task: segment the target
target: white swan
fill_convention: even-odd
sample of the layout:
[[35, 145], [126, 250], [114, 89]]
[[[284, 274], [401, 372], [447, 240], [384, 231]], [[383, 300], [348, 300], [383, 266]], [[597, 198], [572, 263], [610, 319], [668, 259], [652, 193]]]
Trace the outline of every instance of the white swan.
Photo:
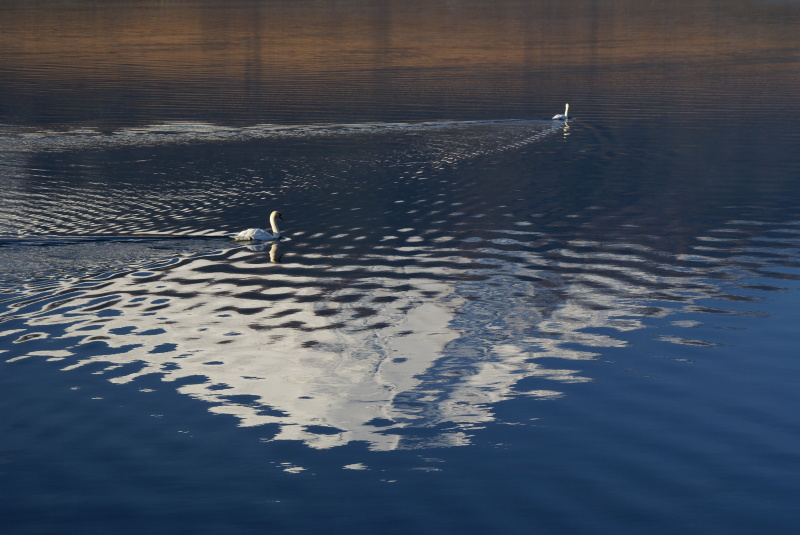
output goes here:
[[563, 120], [565, 121], [571, 118], [568, 115], [569, 105], [567, 102], [565, 109], [564, 114], [557, 114], [551, 119], [556, 120]]
[[276, 240], [281, 238], [281, 234], [277, 224], [277, 219], [283, 219], [281, 214], [277, 211], [272, 211], [270, 218], [270, 223], [272, 231], [272, 234], [263, 229], [257, 228], [252, 228], [244, 230], [236, 234], [231, 235], [232, 238], [237, 241], [248, 241], [259, 240], [263, 241]]

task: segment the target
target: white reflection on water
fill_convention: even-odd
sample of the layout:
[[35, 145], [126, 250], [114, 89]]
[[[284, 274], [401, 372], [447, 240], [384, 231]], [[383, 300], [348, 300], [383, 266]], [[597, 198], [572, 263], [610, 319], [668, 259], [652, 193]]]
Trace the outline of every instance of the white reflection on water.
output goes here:
[[[516, 338], [514, 330], [524, 331], [532, 322], [513, 300], [503, 305], [488, 293], [477, 303], [467, 296], [485, 282], [453, 283], [464, 275], [451, 268], [410, 265], [388, 279], [380, 272], [387, 259], [374, 254], [375, 273], [362, 276], [354, 288], [333, 277], [327, 282], [305, 275], [302, 262], [293, 262], [291, 271], [279, 272], [257, 258], [267, 254], [242, 247], [120, 277], [61, 289], [15, 303], [16, 318], [25, 324], [15, 344], [49, 341], [59, 349], [31, 350], [9, 361], [34, 357], [65, 361], [64, 371], [95, 363], [107, 365], [94, 373], [107, 374], [112, 382], [125, 383], [147, 374], [159, 374], [166, 383], [199, 375], [204, 381], [180, 386], [178, 391], [210, 403], [212, 412], [234, 415], [243, 426], [280, 425], [275, 439], [301, 440], [314, 448], [327, 448], [356, 440], [368, 442], [373, 449], [388, 450], [401, 446], [401, 437], [393, 429], [437, 427], [445, 429], [425, 444], [458, 445], [467, 443], [470, 427], [493, 419], [491, 404], [511, 396], [517, 382], [531, 375], [559, 381], [585, 381], [572, 370], [550, 369], [534, 361], [544, 355], [570, 359], [592, 358], [590, 353], [564, 350], [553, 339]], [[604, 317], [575, 319], [568, 304], [550, 315], [547, 328], [575, 331], [588, 324], [607, 323]], [[527, 393], [552, 398], [558, 391], [544, 389]], [[582, 342], [603, 345], [622, 342], [595, 339]], [[507, 276], [504, 283], [520, 285]], [[525, 348], [538, 345], [536, 354]], [[494, 344], [498, 336], [507, 342]]]
[[[211, 412], [235, 416], [242, 426], [278, 425], [274, 440], [299, 440], [314, 448], [327, 448], [361, 440], [377, 451], [419, 446], [468, 445], [472, 430], [494, 419], [493, 404], [513, 396], [528, 395], [546, 399], [558, 397], [557, 383], [589, 381], [574, 369], [555, 369], [544, 363], [545, 356], [567, 361], [593, 359], [603, 348], [624, 346], [625, 341], [585, 330], [603, 327], [620, 332], [641, 327], [631, 303], [609, 292], [592, 290], [593, 275], [566, 280], [553, 276], [538, 284], [515, 276], [548, 262], [531, 252], [512, 262], [495, 253], [491, 275], [464, 281], [470, 270], [456, 249], [420, 250], [437, 255], [449, 254], [449, 266], [423, 262], [389, 269], [391, 258], [375, 253], [361, 264], [374, 266], [353, 277], [319, 277], [319, 263], [312, 268], [296, 257], [275, 265], [269, 250], [242, 247], [169, 262], [108, 279], [65, 282], [47, 292], [35, 293], [13, 303], [13, 326], [19, 327], [14, 350], [4, 350], [8, 362], [35, 357], [64, 362], [63, 371], [95, 364], [93, 373], [104, 374], [114, 383], [127, 383], [147, 374], [158, 374], [164, 382], [181, 382], [178, 391], [209, 403]], [[521, 388], [520, 383], [531, 377], [537, 388]], [[424, 439], [415, 435], [427, 428]], [[28, 345], [46, 348], [25, 350]]]

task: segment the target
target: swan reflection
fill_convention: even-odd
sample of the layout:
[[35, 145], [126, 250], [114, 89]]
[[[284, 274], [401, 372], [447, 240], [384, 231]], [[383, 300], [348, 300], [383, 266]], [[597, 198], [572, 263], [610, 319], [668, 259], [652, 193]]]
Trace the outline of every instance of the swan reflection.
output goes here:
[[283, 252], [282, 252], [278, 242], [276, 242], [271, 244], [270, 251], [270, 261], [273, 263], [280, 263], [283, 256]]
[[282, 242], [276, 241], [266, 243], [257, 241], [249, 243], [241, 248], [254, 252], [261, 252], [266, 251], [269, 247], [269, 257], [271, 263], [281, 263], [284, 252]]

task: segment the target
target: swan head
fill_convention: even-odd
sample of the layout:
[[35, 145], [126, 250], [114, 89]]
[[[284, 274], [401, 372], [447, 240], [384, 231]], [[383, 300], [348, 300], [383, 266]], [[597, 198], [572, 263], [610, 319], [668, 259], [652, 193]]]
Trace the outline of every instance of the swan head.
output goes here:
[[274, 220], [275, 219], [279, 219], [283, 220], [281, 213], [277, 211], [273, 211], [271, 214], [270, 219]]

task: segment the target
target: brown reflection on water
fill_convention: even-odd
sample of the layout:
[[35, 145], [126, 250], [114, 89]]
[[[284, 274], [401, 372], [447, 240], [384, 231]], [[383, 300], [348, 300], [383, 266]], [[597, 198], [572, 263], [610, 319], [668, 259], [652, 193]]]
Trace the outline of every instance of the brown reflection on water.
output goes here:
[[[250, 97], [258, 102], [268, 97], [275, 106], [304, 94], [309, 99], [342, 99], [341, 94], [367, 89], [387, 95], [401, 87], [421, 103], [429, 93], [448, 93], [451, 99], [478, 91], [506, 90], [510, 86], [523, 93], [527, 83], [512, 76], [497, 76], [498, 71], [522, 69], [532, 73], [571, 68], [660, 62], [721, 61], [785, 50], [795, 39], [788, 18], [797, 19], [800, 7], [769, 5], [751, 0], [654, 3], [627, 1], [600, 2], [581, 0], [567, 2], [485, 1], [436, 2], [418, 1], [356, 2], [5, 2], [0, 10], [0, 71], [5, 79], [8, 108], [25, 107], [27, 92], [46, 93], [59, 89], [58, 100], [111, 90], [168, 95], [176, 100], [208, 98], [208, 93]], [[452, 74], [467, 68], [474, 79], [465, 85], [463, 74]], [[123, 103], [134, 95], [121, 93], [113, 96]]]
[[[73, 3], [7, 2], [0, 25], [0, 43], [4, 50], [3, 65], [26, 66], [37, 62], [48, 69], [77, 61], [98, 70], [142, 68], [175, 76], [174, 67], [234, 74], [247, 64], [262, 63], [292, 71], [328, 70], [342, 64], [380, 63], [395, 67], [439, 67], [469, 65], [518, 65], [535, 61], [579, 64], [653, 59], [657, 56], [717, 56], [725, 52], [785, 47], [790, 27], [778, 24], [786, 10], [752, 1], [714, 2], [674, 2], [654, 5], [631, 1], [599, 2], [585, 0], [572, 2], [472, 1], [433, 3], [422, 1], [386, 2], [165, 2]], [[766, 24], [754, 25], [753, 19], [761, 19]]]

